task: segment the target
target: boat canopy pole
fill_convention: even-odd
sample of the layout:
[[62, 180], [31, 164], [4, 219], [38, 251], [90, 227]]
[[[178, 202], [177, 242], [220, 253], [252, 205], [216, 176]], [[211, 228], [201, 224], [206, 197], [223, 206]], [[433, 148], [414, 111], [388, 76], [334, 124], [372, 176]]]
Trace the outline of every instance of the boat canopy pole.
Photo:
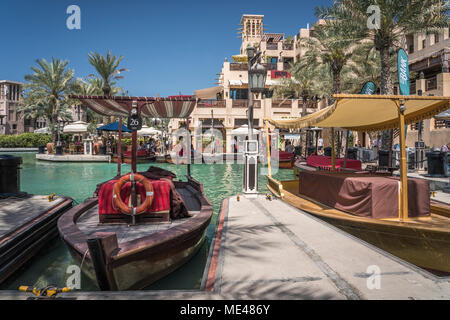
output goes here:
[[335, 149], [335, 131], [334, 127], [331, 127], [331, 143], [332, 151], [331, 155], [332, 171], [335, 171], [335, 156], [336, 158]]
[[117, 153], [117, 161], [118, 165], [117, 172], [117, 176], [120, 176], [121, 174], [121, 163], [122, 159], [121, 148], [122, 127], [122, 118], [120, 115], [119, 120], [118, 138]]
[[268, 176], [271, 177], [271, 162], [270, 141], [269, 132], [268, 121], [265, 121], [266, 128], [266, 132], [267, 150], [268, 168]]
[[[187, 176], [190, 177], [191, 177], [191, 166], [190, 168], [191, 161], [191, 157], [192, 153], [191, 146], [192, 145], [191, 140], [192, 138], [190, 134], [188, 134], [189, 140], [188, 142], [187, 140], [187, 154]], [[189, 133], [189, 118], [186, 118], [186, 128]]]
[[347, 128], [346, 133], [346, 142], [344, 154], [344, 169], [346, 168], [348, 155], [348, 151], [349, 137], [349, 131]]
[[404, 112], [405, 108], [404, 104], [406, 102], [402, 99], [400, 100], [395, 100], [396, 104], [398, 108], [399, 122], [399, 127], [400, 133], [399, 137], [400, 143], [400, 183], [399, 206], [399, 220], [404, 220], [408, 219], [408, 199], [407, 176], [407, 164], [406, 153], [405, 120]]

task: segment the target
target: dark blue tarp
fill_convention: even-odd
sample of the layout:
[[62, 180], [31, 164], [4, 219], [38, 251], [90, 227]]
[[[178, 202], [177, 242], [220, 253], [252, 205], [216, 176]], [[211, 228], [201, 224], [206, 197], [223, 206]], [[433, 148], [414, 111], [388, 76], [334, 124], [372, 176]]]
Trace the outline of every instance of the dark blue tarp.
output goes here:
[[[110, 123], [105, 125], [98, 128], [96, 129], [99, 131], [119, 131], [119, 122], [113, 122], [115, 123]], [[122, 125], [122, 132], [133, 132], [127, 128], [123, 123]]]

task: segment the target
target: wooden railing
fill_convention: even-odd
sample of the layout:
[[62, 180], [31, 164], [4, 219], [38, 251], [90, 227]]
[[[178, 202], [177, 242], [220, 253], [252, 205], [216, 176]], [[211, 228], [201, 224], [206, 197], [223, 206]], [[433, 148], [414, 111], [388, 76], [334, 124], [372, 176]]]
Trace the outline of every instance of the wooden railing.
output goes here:
[[[233, 100], [232, 101], [232, 107], [235, 108], [248, 108], [248, 100], [244, 99], [235, 99]], [[253, 103], [253, 107], [256, 108], [261, 108], [261, 101], [259, 100], [254, 100]]]
[[248, 65], [243, 63], [230, 63], [230, 71], [244, 71], [248, 70]]
[[283, 43], [283, 50], [293, 50], [293, 45], [292, 43], [288, 44], [287, 43]]
[[206, 100], [202, 100], [198, 101], [197, 106], [197, 107], [202, 108], [224, 108], [226, 107], [226, 103], [225, 100], [218, 100], [208, 99]]
[[269, 50], [277, 50], [278, 48], [278, 43], [267, 43], [266, 45], [266, 49]]
[[292, 108], [292, 100], [272, 100], [272, 107], [275, 108]]
[[437, 89], [437, 78], [436, 76], [426, 80], [426, 91], [434, 90]]

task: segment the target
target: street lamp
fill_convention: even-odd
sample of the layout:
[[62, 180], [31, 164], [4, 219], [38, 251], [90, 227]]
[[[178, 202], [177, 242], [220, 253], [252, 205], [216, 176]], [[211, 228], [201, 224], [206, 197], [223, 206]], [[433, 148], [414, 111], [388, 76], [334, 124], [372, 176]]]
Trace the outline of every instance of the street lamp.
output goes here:
[[258, 63], [261, 53], [260, 51], [256, 52], [255, 48], [251, 46], [247, 47], [248, 67], [248, 138], [245, 142], [245, 159], [243, 177], [243, 192], [246, 197], [254, 197], [257, 195], [258, 175], [258, 169], [257, 165], [258, 155], [258, 141], [253, 138], [253, 93], [260, 93], [264, 91], [265, 87], [265, 80], [267, 72], [265, 67]]

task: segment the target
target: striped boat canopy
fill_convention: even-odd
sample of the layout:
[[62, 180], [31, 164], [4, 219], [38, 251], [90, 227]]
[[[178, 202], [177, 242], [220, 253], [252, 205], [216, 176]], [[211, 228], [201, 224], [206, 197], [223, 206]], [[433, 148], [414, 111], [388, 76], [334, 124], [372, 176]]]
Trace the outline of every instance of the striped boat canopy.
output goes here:
[[98, 114], [105, 116], [129, 116], [132, 108], [133, 102], [137, 103], [138, 112], [144, 117], [157, 118], [188, 118], [192, 112], [195, 106], [196, 100], [190, 96], [177, 96], [166, 98], [140, 97], [116, 96], [93, 96], [71, 95], [70, 98], [79, 100], [84, 105], [88, 107]]

